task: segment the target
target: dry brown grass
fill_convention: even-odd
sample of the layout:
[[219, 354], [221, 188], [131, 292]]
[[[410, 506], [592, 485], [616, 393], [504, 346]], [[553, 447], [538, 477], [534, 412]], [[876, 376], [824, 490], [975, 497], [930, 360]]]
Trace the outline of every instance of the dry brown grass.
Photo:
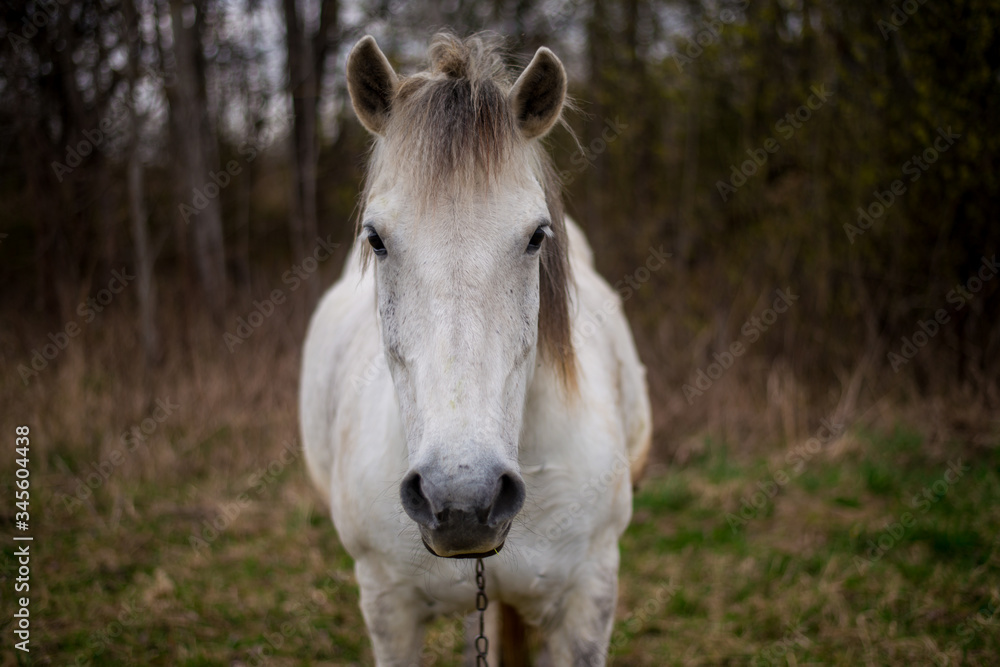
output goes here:
[[[0, 433], [12, 433], [15, 423], [32, 428], [32, 518], [40, 556], [32, 602], [37, 621], [35, 664], [65, 664], [82, 655], [97, 664], [251, 664], [266, 651], [271, 664], [371, 664], [349, 561], [304, 473], [301, 457], [278, 467], [258, 493], [254, 475], [279, 461], [286, 443], [298, 440], [296, 399], [301, 345], [310, 308], [306, 291], [300, 290], [231, 354], [225, 347], [220, 327], [180, 296], [166, 293], [160, 320], [165, 352], [161, 365], [145, 366], [131, 317], [133, 306], [126, 292], [25, 387], [15, 370], [64, 322], [23, 321], [1, 334], [4, 353]], [[933, 567], [940, 554], [919, 540], [900, 552], [903, 564], [855, 581], [848, 536], [878, 535], [882, 522], [900, 512], [893, 492], [866, 490], [859, 471], [876, 464], [892, 478], [870, 433], [890, 432], [900, 423], [923, 435], [918, 451], [898, 454], [918, 480], [939, 473], [939, 464], [956, 453], [994, 462], [1000, 425], [978, 398], [959, 394], [915, 401], [905, 385], [859, 395], [849, 432], [816, 457], [801, 485], [792, 487], [742, 535], [730, 536], [724, 519], [767, 470], [781, 468], [786, 451], [813, 436], [820, 420], [844, 403], [845, 383], [818, 389], [795, 375], [791, 366], [752, 350], [690, 406], [679, 388], [702, 362], [691, 352], [683, 365], [669, 345], [680, 338], [672, 323], [637, 323], [637, 339], [650, 372], [658, 463], [638, 502], [634, 526], [626, 540], [615, 654], [618, 665], [742, 664], [782, 638], [789, 623], [804, 622], [811, 648], [798, 648], [790, 660], [897, 665], [947, 652], [947, 635], [924, 628], [932, 618], [951, 631], [991, 595], [992, 555], [971, 575], [956, 574], [969, 560]], [[78, 504], [68, 503], [98, 466], [125, 449], [121, 435], [156, 414], [157, 399], [179, 405]], [[252, 499], [204, 550], [192, 548], [191, 539], [247, 492]], [[439, 664], [454, 664], [460, 652], [450, 646], [461, 622], [454, 619], [436, 625], [431, 637], [447, 643], [428, 653]], [[129, 605], [139, 605], [139, 616], [116, 638], [100, 639]], [[230, 331], [252, 299], [240, 294], [221, 325]], [[930, 596], [921, 603], [910, 570], [928, 568]], [[975, 504], [995, 499], [988, 475], [975, 485]], [[982, 532], [1000, 521], [995, 512], [968, 519]], [[656, 599], [657, 583], [680, 583], [681, 594]], [[285, 622], [292, 628], [278, 648], [269, 643]], [[987, 643], [965, 660], [982, 665]], [[0, 485], [9, 496], [11, 475], [5, 472]], [[3, 648], [4, 664], [14, 664], [14, 653]], [[334, 268], [325, 266], [322, 281], [331, 282]], [[2, 522], [13, 529], [9, 507]]]

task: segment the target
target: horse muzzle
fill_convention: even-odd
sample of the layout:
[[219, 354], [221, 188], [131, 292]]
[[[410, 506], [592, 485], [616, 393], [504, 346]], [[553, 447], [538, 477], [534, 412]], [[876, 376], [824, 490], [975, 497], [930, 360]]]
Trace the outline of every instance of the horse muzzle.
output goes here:
[[[460, 559], [485, 558], [498, 554], [504, 547], [506, 536], [509, 531], [510, 523], [508, 523], [501, 532], [499, 544], [487, 550], [481, 551], [469, 550], [478, 548], [466, 539], [456, 540], [450, 535], [443, 540], [437, 539], [432, 535], [427, 535], [424, 528], [420, 527], [422, 536], [421, 540], [426, 549], [435, 556]], [[487, 537], [482, 543], [487, 544], [491, 543], [495, 544], [496, 536]], [[428, 539], [436, 542], [436, 548], [431, 546]]]
[[498, 553], [503, 546], [513, 519], [522, 508], [525, 497], [525, 484], [517, 472], [509, 468], [497, 466], [489, 472], [465, 475], [461, 472], [473, 470], [470, 466], [462, 466], [459, 471], [446, 474], [432, 467], [411, 470], [401, 483], [401, 499], [404, 510], [418, 525], [424, 545], [432, 553], [441, 557], [464, 558], [484, 557]]

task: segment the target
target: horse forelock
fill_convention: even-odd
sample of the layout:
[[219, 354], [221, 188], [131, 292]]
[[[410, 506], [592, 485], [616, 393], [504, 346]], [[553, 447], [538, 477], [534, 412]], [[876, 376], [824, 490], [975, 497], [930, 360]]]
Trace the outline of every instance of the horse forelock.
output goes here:
[[401, 79], [392, 102], [391, 112], [372, 165], [372, 176], [385, 169], [402, 168], [409, 170], [417, 190], [428, 197], [444, 188], [472, 189], [477, 191], [497, 185], [508, 165], [535, 152], [521, 136], [507, 97], [512, 84], [503, 62], [499, 39], [477, 35], [462, 41], [451, 34], [438, 34], [429, 47], [430, 68], [426, 71]]
[[[364, 217], [364, 209], [375, 183], [384, 180], [391, 182], [406, 178], [418, 208], [428, 207], [443, 191], [461, 197], [504, 186], [504, 179], [534, 177], [544, 189], [553, 234], [543, 246], [540, 262], [539, 346], [543, 358], [553, 366], [569, 393], [576, 393], [576, 364], [571, 335], [570, 301], [571, 277], [560, 182], [548, 154], [537, 140], [526, 140], [520, 131], [508, 98], [513, 82], [504, 62], [501, 39], [490, 35], [475, 35], [464, 40], [446, 32], [435, 36], [429, 48], [430, 69], [401, 79], [384, 132], [375, 139], [358, 216], [359, 233]], [[370, 248], [363, 246], [363, 262], [370, 262]]]

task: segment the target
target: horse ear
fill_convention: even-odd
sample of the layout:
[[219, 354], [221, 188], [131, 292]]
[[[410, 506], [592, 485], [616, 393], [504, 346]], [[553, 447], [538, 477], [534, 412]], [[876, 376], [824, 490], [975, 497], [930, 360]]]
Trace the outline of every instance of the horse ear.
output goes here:
[[509, 96], [517, 121], [525, 137], [529, 139], [544, 136], [559, 119], [566, 96], [567, 78], [563, 65], [553, 52], [544, 47], [540, 47], [529, 64], [514, 84]]
[[372, 36], [368, 35], [359, 41], [351, 51], [347, 64], [347, 75], [348, 87], [354, 110], [362, 124], [372, 133], [381, 134], [390, 115], [391, 105], [398, 83], [398, 76]]

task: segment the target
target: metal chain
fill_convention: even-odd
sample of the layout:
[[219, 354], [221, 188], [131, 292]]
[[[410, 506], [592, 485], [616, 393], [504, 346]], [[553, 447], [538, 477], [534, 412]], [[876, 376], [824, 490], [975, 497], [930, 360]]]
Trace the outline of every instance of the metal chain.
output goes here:
[[488, 599], [485, 590], [485, 570], [482, 558], [477, 558], [475, 571], [476, 575], [477, 594], [476, 599], [476, 608], [479, 613], [479, 633], [475, 640], [475, 648], [477, 652], [476, 667], [488, 667], [488, 662], [487, 658], [488, 654], [489, 641], [485, 634], [485, 613], [488, 603]]

